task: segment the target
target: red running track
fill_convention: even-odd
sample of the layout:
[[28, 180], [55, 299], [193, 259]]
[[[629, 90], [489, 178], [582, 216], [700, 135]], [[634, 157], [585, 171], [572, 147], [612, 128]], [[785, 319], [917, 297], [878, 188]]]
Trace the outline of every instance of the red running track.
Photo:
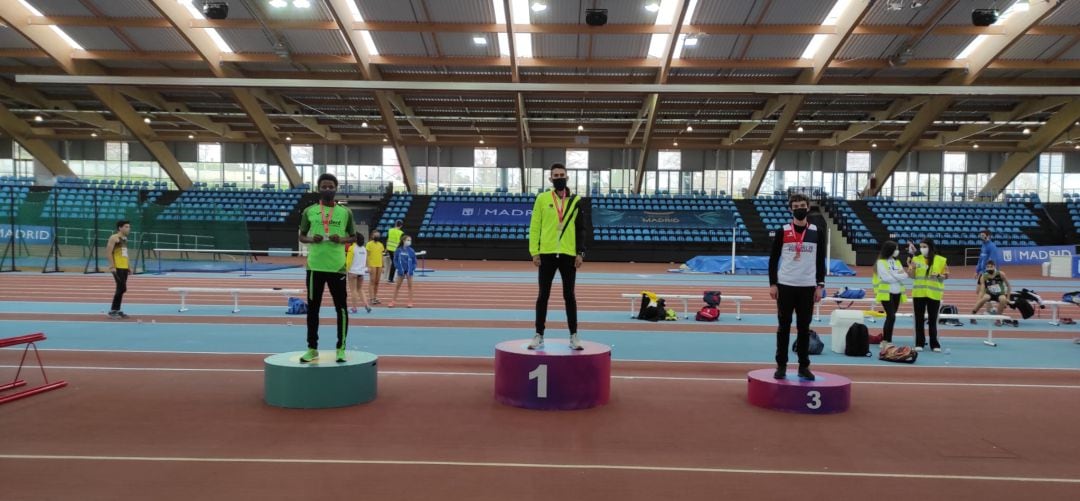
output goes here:
[[1077, 417], [1080, 413], [1080, 378], [1075, 371], [1006, 371], [873, 367], [838, 367], [855, 381], [853, 410], [834, 416], [791, 415], [754, 408], [745, 402], [745, 374], [752, 366], [724, 364], [615, 363], [611, 404], [587, 411], [537, 413], [494, 403], [490, 360], [383, 358], [379, 398], [370, 405], [335, 410], [301, 411], [272, 408], [261, 403], [261, 356], [106, 353], [48, 352], [51, 372], [72, 382], [69, 388], [0, 407], [0, 467], [4, 480], [0, 498], [26, 500], [226, 499], [365, 498], [385, 500], [440, 499], [497, 500], [514, 499], [854, 499], [1077, 499], [1080, 493]]

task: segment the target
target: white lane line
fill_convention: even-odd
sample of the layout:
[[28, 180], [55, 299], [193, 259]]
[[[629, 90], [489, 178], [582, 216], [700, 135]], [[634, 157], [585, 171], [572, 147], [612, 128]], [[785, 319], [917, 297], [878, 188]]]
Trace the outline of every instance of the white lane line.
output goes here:
[[[852, 381], [857, 385], [889, 385], [912, 386], [951, 387], [1041, 389], [1061, 389], [1080, 390], [1080, 385], [1060, 385], [1001, 383], [968, 383], [905, 381]], [[47, 365], [45, 369], [56, 370], [162, 372], [184, 372], [262, 373], [263, 369], [161, 367], [75, 366], [59, 366]], [[624, 380], [698, 382], [746, 383], [746, 378], [680, 377], [675, 376], [612, 375], [611, 379]], [[402, 376], [443, 376], [492, 377], [495, 373], [487, 372], [419, 371], [385, 371], [379, 371], [379, 375]], [[16, 365], [0, 365], [0, 368], [16, 368]]]
[[818, 477], [837, 477], [972, 481], [1072, 484], [1080, 484], [1080, 478], [998, 476], [929, 474], [888, 472], [863, 472], [722, 468], [698, 467], [678, 467], [643, 465], [565, 464], [413, 460], [343, 459], [279, 458], [242, 458], [119, 456], [45, 455], [25, 454], [0, 454], [0, 459], [21, 460], [88, 461], [222, 463], [353, 465], [416, 466], [440, 466], [466, 468], [544, 469], [549, 470], [604, 470], [613, 471], [764, 475]]

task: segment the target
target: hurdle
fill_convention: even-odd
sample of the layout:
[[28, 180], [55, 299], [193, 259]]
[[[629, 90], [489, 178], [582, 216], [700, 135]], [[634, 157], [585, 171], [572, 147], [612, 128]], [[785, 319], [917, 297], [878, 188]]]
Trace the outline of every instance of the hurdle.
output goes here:
[[63, 380], [50, 383], [48, 379], [35, 342], [46, 340], [44, 333], [38, 333], [6, 338], [0, 338], [0, 348], [22, 345], [27, 345], [24, 349], [14, 377], [11, 383], [0, 385], [0, 392], [22, 387], [27, 384], [25, 380], [19, 379], [29, 349], [33, 347], [40, 368], [45, 382], [43, 385], [27, 389], [8, 395], [0, 396], [0, 405], [9, 402], [66, 386], [67, 382]]

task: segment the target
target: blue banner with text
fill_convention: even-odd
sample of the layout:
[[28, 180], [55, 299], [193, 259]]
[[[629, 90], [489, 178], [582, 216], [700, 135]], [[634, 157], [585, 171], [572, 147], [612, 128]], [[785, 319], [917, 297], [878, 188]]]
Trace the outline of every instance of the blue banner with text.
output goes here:
[[735, 223], [734, 214], [730, 211], [687, 211], [683, 210], [663, 211], [625, 210], [593, 209], [592, 214], [592, 221], [595, 227], [611, 226], [620, 227], [682, 228], [731, 228]]
[[532, 212], [532, 203], [437, 202], [430, 220], [431, 224], [446, 225], [529, 225]]

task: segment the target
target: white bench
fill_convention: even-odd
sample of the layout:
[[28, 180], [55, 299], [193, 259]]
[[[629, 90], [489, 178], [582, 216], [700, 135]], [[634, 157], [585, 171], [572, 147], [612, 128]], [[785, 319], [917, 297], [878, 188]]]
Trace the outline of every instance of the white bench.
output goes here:
[[[852, 299], [835, 297], [829, 296], [830, 297], [825, 297], [819, 302], [815, 303], [815, 321], [821, 321], [821, 307], [824, 302], [832, 302], [836, 304], [838, 308], [840, 303], [865, 304], [875, 304], [877, 303], [876, 299], [868, 297], [859, 299]], [[869, 316], [869, 321], [873, 323], [875, 317]]]
[[[701, 301], [704, 294], [691, 295], [675, 294], [656, 294], [658, 298], [669, 300], [681, 300], [684, 307], [684, 319], [688, 319], [688, 302], [695, 299]], [[741, 321], [741, 302], [753, 300], [751, 296], [739, 296], [721, 295], [722, 299], [721, 304], [726, 301], [735, 301], [737, 310], [736, 313], [736, 319]], [[635, 294], [625, 293], [620, 296], [630, 300], [630, 312], [631, 318], [636, 318], [637, 314], [634, 308], [635, 300], [640, 300], [642, 293]]]
[[[1064, 302], [1066, 301], [1049, 300], [1051, 301], [1043, 301], [1043, 304], [1051, 308], [1052, 317], [1049, 321], [1050, 325], [1057, 326], [1061, 324], [1058, 318], [1058, 311], [1061, 306], [1077, 306], [1076, 303]], [[1032, 306], [1037, 308], [1038, 304], [1033, 304]]]
[[[997, 321], [1012, 320], [1012, 318], [1006, 315], [994, 314], [970, 314], [963, 313], [959, 314], [942, 314], [938, 315], [938, 319], [949, 319], [966, 320], [971, 319], [993, 321]], [[994, 326], [993, 322], [986, 322], [987, 330], [987, 338], [982, 342], [989, 346], [998, 346], [993, 340], [993, 332]], [[913, 317], [913, 314], [904, 313], [906, 314], [898, 314], [897, 317]]]
[[233, 313], [239, 313], [239, 308], [238, 299], [240, 294], [275, 295], [298, 295], [304, 292], [300, 289], [262, 288], [220, 288], [197, 287], [170, 287], [167, 291], [180, 293], [180, 305], [179, 312], [189, 311], [186, 305], [186, 298], [189, 293], [210, 293], [231, 294], [234, 301]]

